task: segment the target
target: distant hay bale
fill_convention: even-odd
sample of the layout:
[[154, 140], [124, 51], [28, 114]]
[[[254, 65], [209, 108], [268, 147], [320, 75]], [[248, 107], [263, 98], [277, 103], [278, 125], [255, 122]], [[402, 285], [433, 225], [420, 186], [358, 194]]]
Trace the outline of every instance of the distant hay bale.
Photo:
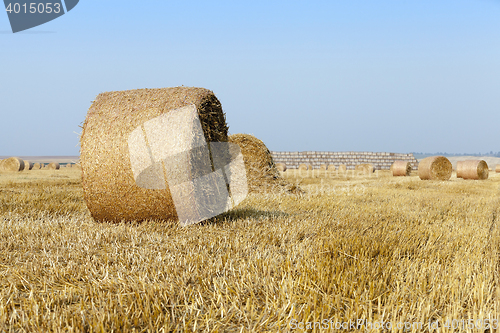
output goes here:
[[30, 162], [26, 160], [22, 161], [24, 162], [24, 166], [23, 171], [28, 171], [32, 169], [33, 167], [33, 163]]
[[442, 156], [433, 156], [422, 159], [418, 166], [418, 174], [421, 180], [449, 180], [451, 176], [452, 172], [452, 165], [450, 161], [446, 157]]
[[249, 192], [271, 192], [282, 191], [296, 193], [301, 191], [299, 188], [289, 183], [282, 178], [275, 165], [269, 150], [261, 140], [249, 134], [233, 134], [228, 137], [228, 142], [236, 144], [240, 147], [245, 165]]
[[[82, 172], [82, 185], [86, 204], [93, 218], [97, 221], [111, 221], [109, 222], [178, 219], [178, 213], [169, 186], [164, 182], [153, 189], [138, 186], [133, 172], [128, 140], [133, 131], [144, 127], [147, 122], [169, 114], [173, 111], [194, 106], [202, 128], [202, 136], [190, 125], [194, 123], [191, 117], [173, 125], [180, 129], [186, 128], [186, 138], [190, 136], [192, 142], [228, 142], [226, 119], [220, 102], [212, 91], [203, 88], [181, 87], [174, 88], [148, 89], [108, 92], [99, 94], [89, 109], [80, 139], [81, 148], [80, 157]], [[157, 178], [164, 174], [158, 170], [158, 177], [141, 179], [141, 183], [150, 180], [153, 185], [157, 184]], [[156, 166], [167, 162], [153, 164], [149, 167], [150, 173], [156, 172]], [[186, 143], [171, 142], [170, 150]], [[167, 159], [163, 161], [172, 162], [177, 161]]]
[[308, 166], [308, 170], [313, 170], [314, 169], [312, 164], [309, 164]]
[[392, 175], [395, 176], [410, 176], [412, 170], [412, 166], [410, 162], [402, 161], [395, 161], [391, 166]]
[[372, 164], [359, 164], [355, 166], [355, 171], [359, 173], [360, 172], [366, 175], [368, 175], [374, 172], [375, 170], [375, 169]]
[[59, 170], [60, 168], [60, 164], [56, 162], [53, 162], [48, 164], [47, 169], [52, 170]]
[[37, 170], [41, 169], [41, 164], [39, 163], [34, 163], [32, 169], [33, 170]]
[[328, 169], [328, 165], [326, 164], [321, 164], [320, 167], [321, 172], [322, 171], [326, 171]]
[[489, 175], [489, 171], [487, 163], [483, 160], [468, 160], [464, 161], [459, 161], [457, 164], [457, 178], [469, 179], [476, 180], [483, 180], [487, 179]]
[[0, 167], [0, 171], [9, 172], [18, 172], [23, 170], [24, 168], [24, 161], [21, 159], [17, 157], [9, 157], [11, 158], [4, 159], [1, 164]]
[[276, 163], [276, 167], [279, 171], [284, 172], [287, 170], [286, 164], [282, 163]]
[[341, 164], [340, 166], [339, 164], [338, 171], [340, 173], [346, 173], [347, 171], [347, 166], [345, 164]]
[[495, 172], [498, 173], [500, 173], [500, 164], [497, 164], [495, 168]]
[[307, 167], [309, 166], [305, 164], [300, 164], [298, 170], [302, 171], [306, 171], [310, 168]]
[[336, 170], [336, 169], [335, 165], [331, 164], [329, 164], [327, 170], [331, 172], [337, 171]]

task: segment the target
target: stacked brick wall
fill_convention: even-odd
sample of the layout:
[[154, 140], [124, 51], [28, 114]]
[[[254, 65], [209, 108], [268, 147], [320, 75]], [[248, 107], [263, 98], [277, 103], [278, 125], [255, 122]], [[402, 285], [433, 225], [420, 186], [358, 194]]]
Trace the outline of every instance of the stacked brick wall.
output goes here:
[[406, 154], [398, 153], [376, 152], [328, 152], [306, 151], [304, 152], [271, 152], [273, 159], [275, 163], [284, 163], [289, 169], [297, 169], [300, 164], [311, 164], [315, 169], [320, 167], [320, 165], [325, 164], [329, 165], [332, 164], [336, 167], [342, 164], [346, 165], [348, 169], [354, 169], [355, 165], [368, 163], [373, 165], [377, 170], [389, 170], [391, 165], [398, 160], [409, 161], [415, 171], [418, 167], [418, 162], [412, 153]]

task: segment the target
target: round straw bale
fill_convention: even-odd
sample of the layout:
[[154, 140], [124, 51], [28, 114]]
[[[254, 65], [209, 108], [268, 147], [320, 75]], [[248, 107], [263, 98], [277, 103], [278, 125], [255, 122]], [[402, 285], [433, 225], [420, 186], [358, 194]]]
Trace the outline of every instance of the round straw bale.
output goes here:
[[11, 158], [4, 159], [1, 164], [1, 171], [8, 172], [15, 172], [22, 171], [24, 168], [24, 161], [21, 159], [17, 157], [9, 157]]
[[322, 171], [326, 171], [328, 169], [328, 165], [326, 164], [321, 164], [320, 167], [321, 172]]
[[498, 173], [500, 173], [500, 164], [497, 164], [495, 168], [495, 172]]
[[60, 164], [56, 162], [51, 162], [53, 163], [49, 163], [47, 167], [48, 169], [53, 170], [59, 170], [60, 168]]
[[308, 165], [304, 164], [300, 164], [298, 169], [301, 171], [307, 171], [308, 169]]
[[422, 159], [418, 166], [418, 174], [421, 180], [449, 180], [451, 176], [452, 172], [452, 165], [450, 161], [446, 157], [442, 156], [433, 156]]
[[457, 178], [462, 178], [462, 174], [463, 162], [465, 161], [457, 161], [456, 170], [456, 174]]
[[301, 190], [288, 183], [282, 178], [275, 165], [269, 150], [261, 140], [249, 134], [234, 134], [229, 136], [228, 142], [236, 144], [240, 147], [245, 165], [249, 192], [266, 192], [275, 191], [300, 192]]
[[465, 179], [484, 180], [488, 178], [489, 172], [487, 163], [483, 160], [468, 160], [464, 161], [459, 161], [457, 164], [457, 177]]
[[372, 164], [359, 164], [355, 166], [355, 171], [357, 172], [361, 172], [368, 175], [374, 172], [375, 169], [374, 168]]
[[344, 164], [340, 164], [342, 165], [339, 165], [338, 169], [339, 173], [346, 173], [347, 169], [347, 166]]
[[108, 221], [112, 222], [131, 221], [177, 219], [177, 213], [169, 187], [162, 189], [149, 189], [138, 186], [134, 178], [128, 142], [130, 134], [149, 120], [165, 115], [174, 110], [192, 105], [196, 107], [203, 132], [204, 138], [193, 137], [192, 141], [203, 139], [207, 142], [227, 142], [227, 127], [225, 117], [220, 103], [212, 91], [202, 88], [177, 87], [158, 89], [143, 89], [102, 93], [96, 97], [87, 114], [80, 140], [81, 148], [80, 157], [84, 198], [91, 214], [96, 221]]
[[26, 171], [31, 170], [33, 167], [33, 163], [30, 162], [26, 160], [22, 161], [24, 162], [24, 169], [22, 170]]
[[279, 171], [283, 172], [287, 170], [287, 168], [285, 164], [283, 163], [276, 163], [276, 167]]
[[395, 161], [391, 166], [392, 175], [395, 176], [410, 176], [412, 170], [412, 166], [410, 162], [402, 161]]
[[327, 169], [328, 171], [332, 171], [332, 172], [336, 171], [336, 169], [335, 165], [331, 164], [329, 164]]
[[32, 169], [33, 170], [37, 170], [41, 169], [41, 167], [40, 163], [34, 163]]

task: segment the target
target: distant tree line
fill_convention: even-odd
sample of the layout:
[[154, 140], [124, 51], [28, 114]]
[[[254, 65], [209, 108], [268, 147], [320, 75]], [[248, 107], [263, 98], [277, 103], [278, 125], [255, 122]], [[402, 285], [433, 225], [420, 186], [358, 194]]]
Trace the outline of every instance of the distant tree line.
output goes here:
[[500, 157], [500, 151], [496, 152], [491, 151], [488, 153], [489, 152], [484, 153], [478, 152], [480, 153], [461, 153], [463, 154], [457, 153], [451, 153], [443, 152], [431, 153], [413, 152], [414, 155], [430, 155], [428, 156], [435, 155], [454, 156], [483, 156]]

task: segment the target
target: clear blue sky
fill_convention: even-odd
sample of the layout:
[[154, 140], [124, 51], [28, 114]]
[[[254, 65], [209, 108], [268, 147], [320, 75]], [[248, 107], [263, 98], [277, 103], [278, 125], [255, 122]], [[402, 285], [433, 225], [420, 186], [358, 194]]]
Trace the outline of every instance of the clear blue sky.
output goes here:
[[284, 151], [322, 150], [335, 151], [448, 152], [452, 153], [500, 151], [500, 0], [415, 0], [243, 1], [152, 1], [82, 0], [72, 11], [53, 21], [20, 33], [12, 34], [6, 12], [0, 16], [0, 155], [79, 155], [77, 132], [93, 99], [99, 92], [143, 88], [169, 87], [182, 85], [204, 87], [214, 91], [224, 106], [231, 133], [251, 133], [264, 141], [271, 150]]

